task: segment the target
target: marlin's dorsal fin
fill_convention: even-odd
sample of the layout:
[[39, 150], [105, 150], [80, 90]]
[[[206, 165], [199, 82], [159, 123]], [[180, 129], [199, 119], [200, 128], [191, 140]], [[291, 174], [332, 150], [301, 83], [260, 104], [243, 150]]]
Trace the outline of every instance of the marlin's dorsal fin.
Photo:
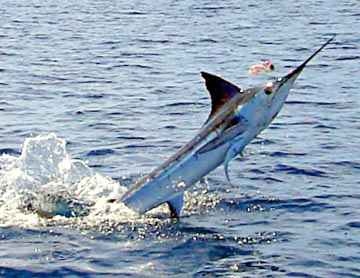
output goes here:
[[206, 87], [210, 94], [212, 103], [212, 107], [211, 112], [209, 118], [211, 118], [217, 111], [223, 105], [236, 94], [243, 91], [235, 85], [217, 76], [201, 71], [202, 76], [205, 80]]

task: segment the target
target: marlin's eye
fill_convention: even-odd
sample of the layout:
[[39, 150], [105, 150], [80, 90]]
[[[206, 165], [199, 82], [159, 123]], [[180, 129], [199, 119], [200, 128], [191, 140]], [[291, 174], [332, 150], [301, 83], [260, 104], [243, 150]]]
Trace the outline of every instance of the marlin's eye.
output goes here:
[[272, 82], [268, 82], [265, 86], [264, 90], [265, 94], [270, 95], [272, 92], [272, 88], [273, 84]]
[[272, 88], [266, 87], [264, 90], [265, 94], [270, 95], [272, 92]]

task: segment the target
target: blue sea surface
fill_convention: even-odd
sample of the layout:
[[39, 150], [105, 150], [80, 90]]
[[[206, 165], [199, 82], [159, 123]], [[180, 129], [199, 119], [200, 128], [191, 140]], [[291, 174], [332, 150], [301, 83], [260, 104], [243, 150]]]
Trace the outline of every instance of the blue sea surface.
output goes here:
[[[75, 0], [53, 1], [0, 1], [0, 277], [300, 277], [360, 277], [360, 27], [360, 5], [358, 1], [287, 1], [283, 0], [231, 1], [141, 1]], [[229, 171], [233, 187], [228, 184], [221, 166], [187, 191], [182, 219], [170, 220], [168, 208], [164, 205], [141, 217], [120, 203], [108, 204], [106, 199], [121, 195], [135, 180], [151, 171], [192, 138], [207, 118], [210, 110], [210, 98], [199, 73], [204, 70], [221, 76], [244, 89], [286, 74], [298, 65], [335, 33], [336, 39], [308, 65], [296, 82], [287, 102], [275, 121], [246, 148], [243, 156], [230, 161]], [[275, 72], [250, 77], [247, 67], [261, 60], [270, 60], [275, 66]]]

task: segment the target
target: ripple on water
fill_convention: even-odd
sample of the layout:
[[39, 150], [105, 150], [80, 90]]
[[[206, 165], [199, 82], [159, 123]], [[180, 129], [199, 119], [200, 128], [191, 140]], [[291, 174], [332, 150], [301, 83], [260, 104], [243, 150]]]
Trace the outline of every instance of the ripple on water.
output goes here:
[[96, 150], [92, 150], [86, 154], [88, 155], [86, 156], [100, 156], [104, 155], [115, 154], [115, 150], [111, 149], [100, 149]]
[[[333, 209], [333, 206], [326, 202], [320, 202], [313, 199], [309, 199], [303, 198], [280, 200], [271, 197], [266, 199], [253, 199], [247, 200], [247, 198], [237, 198], [225, 199], [221, 200], [219, 206], [228, 210], [241, 211], [251, 212], [258, 211], [266, 211], [283, 210], [287, 212], [295, 213], [314, 212], [318, 213], [325, 210]], [[267, 220], [264, 220], [266, 224]]]
[[326, 171], [317, 170], [313, 168], [310, 169], [302, 168], [288, 165], [280, 164], [275, 165], [275, 166], [273, 171], [278, 172], [284, 172], [291, 175], [300, 175], [318, 177], [325, 178], [329, 177]]
[[11, 155], [20, 155], [20, 154], [19, 150], [8, 148], [3, 148], [5, 149], [0, 149], [0, 155], [6, 154]]

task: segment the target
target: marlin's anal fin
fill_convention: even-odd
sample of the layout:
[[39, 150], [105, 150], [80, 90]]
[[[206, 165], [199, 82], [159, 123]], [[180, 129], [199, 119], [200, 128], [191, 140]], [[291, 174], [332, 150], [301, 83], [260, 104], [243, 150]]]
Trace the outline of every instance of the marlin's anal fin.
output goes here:
[[173, 218], [180, 218], [180, 216], [183, 204], [183, 193], [182, 193], [178, 195], [173, 199], [166, 202], [168, 203], [170, 210], [172, 219]]
[[211, 112], [209, 118], [211, 118], [218, 110], [222, 106], [230, 99], [236, 94], [244, 92], [235, 85], [215, 75], [205, 72], [201, 72], [203, 78], [205, 79], [206, 87], [210, 94], [212, 103], [212, 107]]

